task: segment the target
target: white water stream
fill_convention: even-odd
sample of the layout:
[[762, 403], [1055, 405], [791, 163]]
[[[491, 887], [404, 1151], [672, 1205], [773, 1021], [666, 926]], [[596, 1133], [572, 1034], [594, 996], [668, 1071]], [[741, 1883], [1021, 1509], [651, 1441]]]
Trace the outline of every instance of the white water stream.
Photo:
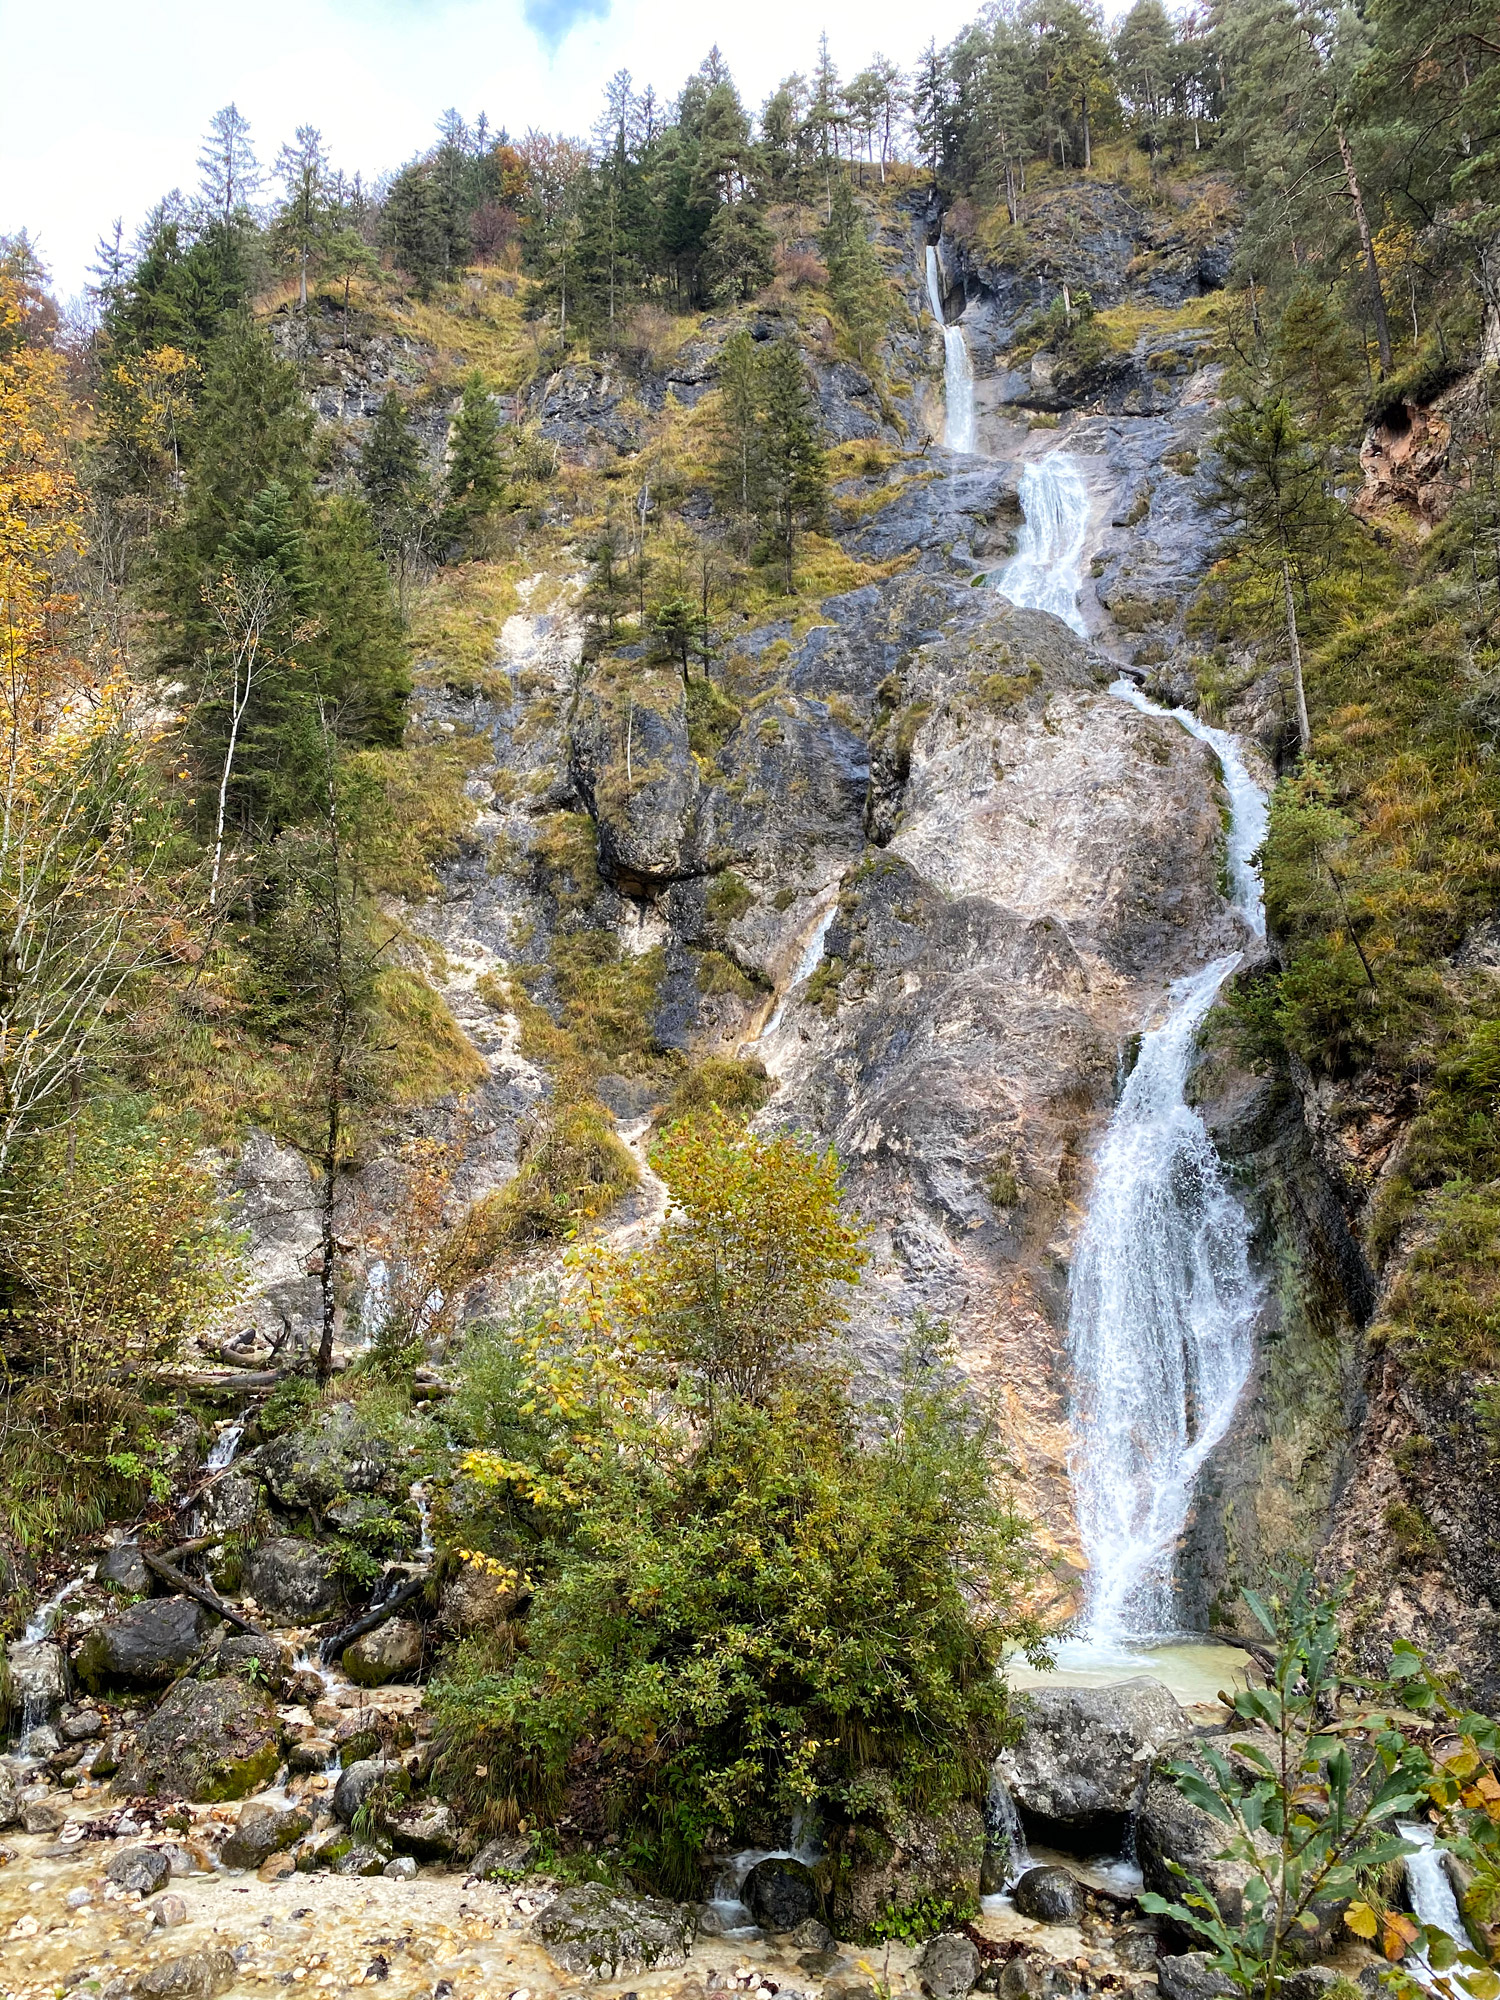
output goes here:
[[[1075, 1443], [1070, 1462], [1081, 1539], [1089, 1566], [1079, 1655], [1161, 1637], [1175, 1630], [1173, 1560], [1204, 1462], [1228, 1429], [1250, 1368], [1260, 1286], [1249, 1265], [1249, 1223], [1186, 1089], [1198, 1029], [1243, 954], [1233, 951], [1172, 984], [1165, 1017], [1142, 1036], [1139, 1053], [1097, 1156], [1093, 1190], [1071, 1271], [1069, 1327]], [[1016, 555], [996, 583], [1010, 601], [1051, 612], [1084, 634], [1078, 603], [1091, 503], [1082, 470], [1070, 455], [1056, 452], [1026, 467], [1019, 486], [1026, 519]], [[1232, 897], [1251, 935], [1265, 936], [1263, 898], [1254, 859], [1266, 830], [1266, 802], [1232, 737], [1183, 710], [1163, 710], [1124, 677], [1110, 691], [1147, 715], [1170, 716], [1216, 752], [1232, 810], [1227, 859]]]
[[966, 339], [961, 326], [947, 324], [943, 301], [943, 284], [936, 246], [928, 245], [926, 251], [926, 280], [931, 309], [943, 334], [945, 349], [945, 369], [944, 382], [945, 404], [944, 445], [954, 451], [971, 454], [976, 451], [976, 424], [973, 370]]
[[1455, 1893], [1432, 1829], [1421, 1823], [1399, 1822], [1396, 1831], [1419, 1851], [1405, 1856], [1404, 1865], [1407, 1891], [1412, 1911], [1423, 1925], [1443, 1931], [1463, 1950], [1472, 1948], [1459, 1908]]

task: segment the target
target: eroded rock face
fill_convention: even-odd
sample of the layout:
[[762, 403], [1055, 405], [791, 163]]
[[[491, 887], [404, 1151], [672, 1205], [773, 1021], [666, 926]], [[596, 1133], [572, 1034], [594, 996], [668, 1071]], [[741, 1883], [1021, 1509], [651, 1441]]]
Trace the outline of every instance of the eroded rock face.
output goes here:
[[1156, 1759], [1190, 1735], [1188, 1722], [1175, 1698], [1160, 1682], [1143, 1677], [1106, 1687], [1042, 1687], [1027, 1694], [1021, 1701], [1022, 1736], [998, 1755], [994, 1767], [1031, 1828], [1042, 1827], [1071, 1843], [1098, 1835], [1106, 1840], [1139, 1805]]
[[195, 1658], [208, 1621], [207, 1614], [195, 1600], [185, 1597], [144, 1601], [99, 1622], [87, 1632], [74, 1659], [75, 1671], [84, 1687], [96, 1693], [114, 1684], [146, 1686], [168, 1682]]
[[697, 1916], [691, 1908], [653, 1897], [615, 1892], [603, 1884], [592, 1883], [558, 1894], [535, 1919], [534, 1930], [556, 1963], [572, 1977], [606, 1981], [684, 1963], [696, 1930]]
[[974, 1806], [962, 1802], [935, 1814], [918, 1813], [899, 1804], [880, 1774], [870, 1774], [869, 1790], [885, 1797], [850, 1831], [835, 1886], [830, 1920], [837, 1935], [858, 1938], [868, 1933], [891, 1906], [900, 1911], [926, 1901], [970, 1907], [978, 1894], [985, 1844], [984, 1818]]
[[117, 1774], [115, 1789], [120, 1796], [180, 1797], [202, 1802], [240, 1799], [271, 1783], [281, 1759], [281, 1725], [270, 1695], [237, 1679], [213, 1681], [184, 1680], [172, 1688], [138, 1730]]
[[377, 1493], [388, 1487], [399, 1494], [400, 1484], [392, 1479], [393, 1448], [362, 1425], [351, 1404], [336, 1405], [318, 1424], [285, 1433], [262, 1450], [258, 1469], [276, 1500], [285, 1507], [323, 1509], [348, 1495]]

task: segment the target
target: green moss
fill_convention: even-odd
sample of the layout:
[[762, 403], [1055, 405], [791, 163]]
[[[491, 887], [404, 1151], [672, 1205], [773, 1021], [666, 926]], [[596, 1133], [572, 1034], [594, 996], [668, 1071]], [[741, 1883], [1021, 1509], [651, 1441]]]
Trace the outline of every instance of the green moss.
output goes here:
[[814, 970], [803, 995], [803, 1004], [820, 1008], [827, 1016], [836, 1013], [840, 988], [849, 969], [842, 958], [825, 956]]
[[1389, 1504], [1384, 1512], [1384, 1524], [1401, 1559], [1411, 1565], [1430, 1560], [1440, 1553], [1441, 1545], [1437, 1534], [1418, 1509], [1406, 1502], [1397, 1501]]
[[521, 1245], [565, 1238], [609, 1209], [638, 1183], [639, 1173], [633, 1157], [618, 1138], [607, 1111], [589, 1100], [549, 1104], [524, 1140], [521, 1167], [511, 1181], [480, 1205], [478, 1223], [493, 1228], [499, 1238]]
[[1024, 1192], [1012, 1160], [1007, 1156], [993, 1162], [987, 1171], [984, 1183], [986, 1195], [995, 1208], [1004, 1210], [1013, 1208], [1019, 1204]]
[[730, 868], [715, 877], [709, 887], [706, 897], [707, 914], [715, 924], [726, 927], [754, 906], [755, 898], [753, 892], [740, 876]]

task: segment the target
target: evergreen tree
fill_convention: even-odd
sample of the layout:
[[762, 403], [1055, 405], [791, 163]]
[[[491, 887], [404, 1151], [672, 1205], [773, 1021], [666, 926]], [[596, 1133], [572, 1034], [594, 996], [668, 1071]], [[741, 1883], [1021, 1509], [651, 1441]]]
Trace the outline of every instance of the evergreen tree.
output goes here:
[[434, 528], [433, 503], [423, 446], [399, 394], [393, 390], [387, 394], [366, 437], [359, 459], [359, 478], [370, 513], [376, 543], [395, 574], [403, 613], [409, 576], [423, 554]]
[[284, 189], [284, 200], [273, 225], [273, 236], [297, 271], [299, 306], [305, 312], [308, 300], [308, 280], [329, 232], [330, 211], [329, 162], [319, 130], [306, 125], [297, 127], [294, 143], [281, 147], [274, 167]]
[[442, 200], [423, 162], [416, 162], [400, 171], [391, 186], [381, 214], [382, 235], [398, 266], [409, 276], [419, 297], [426, 299], [448, 273], [450, 244]]
[[504, 487], [504, 467], [499, 441], [499, 419], [493, 398], [485, 388], [481, 377], [476, 372], [465, 381], [460, 407], [450, 431], [443, 530], [451, 538], [470, 545], [478, 526], [499, 503]]
[[242, 211], [246, 211], [263, 181], [252, 143], [249, 123], [232, 102], [213, 115], [197, 161], [200, 174], [199, 197], [208, 214], [225, 227]]
[[1292, 294], [1278, 319], [1272, 343], [1274, 375], [1310, 435], [1330, 441], [1347, 435], [1360, 414], [1359, 393], [1363, 377], [1351, 349], [1347, 329], [1324, 290], [1304, 284]]
[[775, 240], [754, 203], [744, 200], [720, 206], [706, 234], [702, 261], [703, 283], [711, 304], [730, 305], [747, 301], [770, 281], [775, 267]]
[[827, 223], [820, 236], [820, 245], [828, 267], [832, 299], [861, 361], [868, 364], [889, 320], [889, 294], [881, 262], [871, 243], [866, 222], [850, 181], [841, 175], [834, 185]]

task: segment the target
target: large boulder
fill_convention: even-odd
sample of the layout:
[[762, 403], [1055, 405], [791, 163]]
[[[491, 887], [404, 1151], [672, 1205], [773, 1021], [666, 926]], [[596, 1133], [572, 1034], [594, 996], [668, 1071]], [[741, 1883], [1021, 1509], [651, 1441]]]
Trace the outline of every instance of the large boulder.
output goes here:
[[822, 1901], [815, 1878], [808, 1867], [793, 1858], [777, 1857], [758, 1862], [747, 1874], [741, 1890], [742, 1899], [757, 1922], [767, 1931], [789, 1933], [818, 1912]]
[[9, 1648], [8, 1659], [12, 1703], [23, 1713], [35, 1718], [51, 1713], [65, 1698], [67, 1691], [67, 1658], [61, 1646], [43, 1640], [30, 1642], [16, 1642]]
[[962, 2000], [976, 1985], [981, 1970], [979, 1953], [973, 1942], [960, 1932], [944, 1932], [931, 1939], [922, 1952], [918, 1967], [922, 1990], [932, 2000]]
[[364, 1758], [350, 1763], [341, 1773], [332, 1801], [333, 1812], [345, 1825], [349, 1825], [371, 1792], [379, 1785], [386, 1785], [388, 1795], [404, 1795], [408, 1788], [407, 1776], [401, 1764], [378, 1758]]
[[608, 1981], [685, 1963], [696, 1930], [697, 1914], [692, 1908], [649, 1896], [618, 1892], [601, 1883], [590, 1883], [562, 1891], [535, 1917], [534, 1930], [557, 1965], [571, 1977]]
[[115, 1683], [136, 1687], [158, 1685], [172, 1680], [195, 1659], [209, 1616], [191, 1597], [143, 1600], [91, 1626], [80, 1644], [74, 1662], [78, 1678], [89, 1691], [99, 1691]]
[[420, 1626], [410, 1620], [390, 1619], [383, 1625], [353, 1641], [342, 1654], [342, 1668], [351, 1681], [360, 1686], [373, 1687], [412, 1679], [421, 1667], [423, 1656], [423, 1638]]
[[459, 1828], [452, 1809], [445, 1804], [428, 1800], [416, 1805], [408, 1806], [383, 1817], [381, 1827], [397, 1848], [421, 1860], [434, 1861], [447, 1858], [454, 1852], [458, 1841]]
[[1060, 1866], [1039, 1866], [1026, 1870], [1015, 1884], [1014, 1899], [1016, 1908], [1021, 1915], [1034, 1921], [1051, 1924], [1070, 1923], [1077, 1921], [1082, 1909], [1082, 1899], [1078, 1883], [1068, 1869]]
[[111, 1545], [99, 1560], [95, 1569], [95, 1582], [123, 1597], [132, 1598], [150, 1595], [153, 1585], [153, 1576], [138, 1545], [132, 1541], [122, 1538]]
[[516, 1608], [520, 1593], [517, 1585], [497, 1578], [480, 1563], [471, 1560], [465, 1562], [443, 1587], [436, 1620], [444, 1630], [456, 1636], [495, 1628], [506, 1620]]
[[843, 1866], [836, 1877], [830, 1921], [839, 1937], [863, 1938], [894, 1913], [899, 1915], [923, 1903], [971, 1906], [978, 1897], [986, 1840], [983, 1816], [972, 1804], [961, 1802], [934, 1813], [917, 1813], [898, 1802], [886, 1772], [867, 1772], [862, 1789], [869, 1804], [847, 1834]]
[[1041, 1688], [1025, 1696], [1021, 1736], [997, 1756], [994, 1768], [1030, 1826], [1056, 1832], [1072, 1843], [1097, 1839], [1107, 1846], [1120, 1832], [1120, 1823], [1137, 1809], [1153, 1765], [1162, 1755], [1191, 1735], [1186, 1716], [1168, 1689], [1156, 1680], [1140, 1677], [1109, 1686]]
[[244, 1589], [269, 1616], [297, 1625], [315, 1622], [332, 1614], [342, 1602], [342, 1591], [333, 1553], [317, 1544], [293, 1537], [280, 1537], [262, 1544], [250, 1555], [244, 1570]]
[[321, 1510], [353, 1494], [370, 1494], [387, 1488], [399, 1495], [400, 1479], [394, 1479], [395, 1449], [389, 1441], [370, 1433], [351, 1404], [338, 1404], [317, 1423], [281, 1435], [261, 1451], [258, 1469], [276, 1501], [287, 1507]]
[[1235, 1990], [1228, 1980], [1214, 1968], [1212, 1957], [1208, 1952], [1199, 1950], [1174, 1956], [1161, 1956], [1156, 1959], [1157, 1980], [1164, 2000], [1230, 2000]]
[[183, 1680], [170, 1690], [139, 1730], [124, 1757], [115, 1782], [116, 1793], [128, 1796], [182, 1797], [200, 1802], [218, 1802], [242, 1798], [272, 1782], [281, 1758], [280, 1722], [269, 1694], [236, 1678], [211, 1681]]
[[[1230, 1830], [1206, 1811], [1186, 1799], [1170, 1776], [1160, 1770], [1151, 1773], [1144, 1795], [1136, 1831], [1137, 1854], [1146, 1889], [1173, 1900], [1179, 1899], [1184, 1885], [1168, 1864], [1176, 1863], [1190, 1875], [1199, 1878], [1212, 1893], [1227, 1924], [1238, 1925], [1243, 1914], [1243, 1891], [1252, 1871], [1247, 1863], [1217, 1858], [1228, 1842]], [[1270, 1836], [1260, 1836], [1270, 1851]]]
[[287, 1678], [290, 1666], [290, 1655], [273, 1637], [250, 1633], [232, 1633], [221, 1641], [216, 1656], [217, 1670], [222, 1675], [236, 1675], [279, 1692]]

